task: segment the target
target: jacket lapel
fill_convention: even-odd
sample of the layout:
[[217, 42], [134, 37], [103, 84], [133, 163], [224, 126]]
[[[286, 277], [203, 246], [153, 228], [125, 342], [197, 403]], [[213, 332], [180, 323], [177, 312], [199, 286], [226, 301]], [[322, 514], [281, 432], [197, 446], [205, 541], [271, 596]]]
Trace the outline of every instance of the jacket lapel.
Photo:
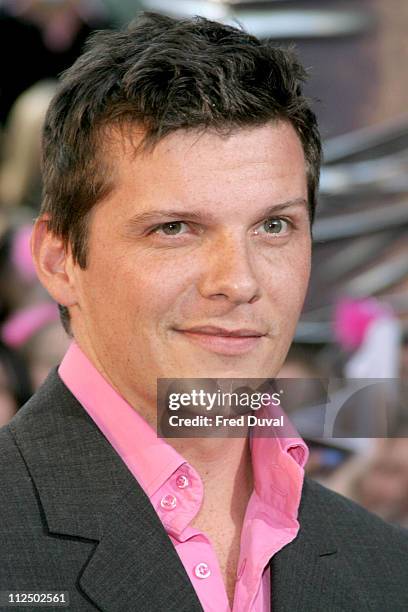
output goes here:
[[359, 577], [354, 574], [342, 540], [350, 538], [347, 532], [347, 517], [342, 516], [341, 521], [345, 529], [343, 535], [339, 524], [338, 507], [332, 506], [328, 503], [329, 498], [321, 486], [305, 477], [298, 519], [300, 524], [299, 534], [295, 540], [276, 554], [271, 561], [271, 611], [276, 612], [298, 612], [322, 610], [326, 611], [347, 612], [372, 609], [364, 597], [358, 584]]
[[81, 577], [79, 583], [84, 592], [102, 609], [114, 612], [121, 610], [169, 610], [198, 611], [202, 609], [189, 579], [174, 548], [156, 515], [148, 499], [139, 495], [134, 485], [114, 508], [105, 524], [103, 535]]
[[98, 608], [112, 612], [127, 610], [147, 611], [159, 610], [199, 612], [202, 608], [183, 566], [153, 507], [139, 484], [84, 410], [53, 371], [42, 388], [20, 412], [13, 424], [13, 431], [38, 493], [48, 528], [51, 534], [80, 538], [95, 544], [93, 551], [79, 576], [79, 584], [82, 590]]

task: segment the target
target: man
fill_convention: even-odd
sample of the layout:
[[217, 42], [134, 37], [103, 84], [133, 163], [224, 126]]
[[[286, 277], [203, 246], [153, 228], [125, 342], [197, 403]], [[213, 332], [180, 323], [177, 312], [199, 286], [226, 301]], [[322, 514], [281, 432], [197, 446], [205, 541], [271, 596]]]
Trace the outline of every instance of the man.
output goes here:
[[31, 240], [39, 278], [61, 307], [64, 324], [75, 340], [59, 368], [1, 434], [1, 590], [68, 593], [71, 610], [133, 611], [316, 610], [407, 610], [405, 554], [408, 550], [407, 535], [303, 477], [307, 449], [301, 439], [218, 437], [159, 439], [154, 432], [158, 378], [266, 378], [276, 375], [285, 358], [302, 308], [310, 271], [311, 233], [320, 165], [320, 143], [315, 118], [300, 90], [305, 73], [292, 54], [261, 42], [239, 30], [201, 19], [179, 21], [148, 13], [122, 33], [99, 33], [64, 77], [47, 115], [44, 133], [44, 203]]

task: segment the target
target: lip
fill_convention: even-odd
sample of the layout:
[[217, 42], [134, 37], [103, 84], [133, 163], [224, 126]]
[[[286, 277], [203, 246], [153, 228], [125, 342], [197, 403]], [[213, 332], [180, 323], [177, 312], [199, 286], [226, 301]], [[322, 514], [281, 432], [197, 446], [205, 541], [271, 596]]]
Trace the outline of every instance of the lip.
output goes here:
[[197, 326], [192, 328], [178, 330], [183, 332], [204, 334], [216, 336], [235, 337], [258, 337], [266, 335], [265, 333], [257, 330], [251, 329], [229, 329], [213, 326]]
[[239, 329], [229, 329], [212, 326], [202, 326], [186, 329], [177, 329], [176, 331], [181, 334], [188, 340], [211, 352], [226, 355], [241, 355], [250, 352], [259, 345], [266, 334], [257, 330], [241, 328]]

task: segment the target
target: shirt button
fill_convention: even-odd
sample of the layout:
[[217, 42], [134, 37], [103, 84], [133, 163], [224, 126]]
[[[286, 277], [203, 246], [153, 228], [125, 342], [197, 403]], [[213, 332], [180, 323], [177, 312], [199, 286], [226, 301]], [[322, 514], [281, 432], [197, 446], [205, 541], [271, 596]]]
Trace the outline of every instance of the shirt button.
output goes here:
[[176, 486], [181, 489], [183, 489], [189, 486], [189, 480], [187, 476], [183, 474], [181, 474], [177, 476], [176, 481]]
[[175, 508], [177, 504], [177, 499], [174, 495], [168, 494], [163, 497], [160, 502], [161, 507], [166, 510], [171, 510]]
[[211, 575], [211, 571], [207, 563], [202, 562], [195, 566], [194, 571], [195, 574], [197, 578], [203, 579], [207, 578]]

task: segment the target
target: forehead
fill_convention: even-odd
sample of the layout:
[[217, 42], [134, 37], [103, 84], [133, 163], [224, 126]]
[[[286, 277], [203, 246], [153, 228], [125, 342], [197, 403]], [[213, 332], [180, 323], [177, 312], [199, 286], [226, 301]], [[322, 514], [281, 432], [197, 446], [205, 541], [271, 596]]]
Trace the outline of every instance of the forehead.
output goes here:
[[292, 125], [287, 121], [280, 120], [256, 126], [234, 127], [220, 131], [214, 128], [202, 129], [178, 129], [149, 145], [148, 135], [142, 126], [127, 124], [123, 129], [108, 128], [102, 135], [103, 150], [114, 155], [117, 163], [121, 164], [124, 160], [145, 163], [152, 165], [159, 163], [164, 158], [168, 161], [183, 160], [198, 161], [202, 164], [211, 166], [211, 161], [216, 167], [216, 159], [220, 156], [226, 156], [226, 163], [230, 157], [233, 166], [240, 162], [244, 164], [264, 162], [268, 163], [280, 160], [282, 155], [293, 155], [300, 156], [304, 161], [304, 153], [300, 139]]
[[136, 127], [129, 131], [112, 132], [105, 144], [105, 155], [109, 154], [113, 175], [113, 196], [118, 196], [124, 202], [129, 199], [144, 206], [159, 199], [176, 199], [182, 202], [195, 203], [204, 206], [232, 203], [250, 203], [254, 200], [285, 200], [306, 197], [306, 164], [302, 145], [298, 136], [291, 124], [282, 121], [255, 127], [236, 129], [227, 134], [221, 134], [211, 130], [177, 130], [156, 143], [153, 148], [143, 148], [144, 130]]

